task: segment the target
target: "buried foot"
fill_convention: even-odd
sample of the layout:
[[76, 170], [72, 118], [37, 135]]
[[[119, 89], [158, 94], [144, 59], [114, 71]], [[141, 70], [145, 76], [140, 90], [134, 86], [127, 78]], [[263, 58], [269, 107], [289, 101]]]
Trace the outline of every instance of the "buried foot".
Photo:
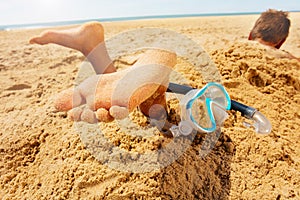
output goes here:
[[[91, 123], [102, 121], [106, 122], [115, 119], [124, 119], [135, 107], [140, 106], [141, 110], [145, 115], [149, 116], [149, 110], [153, 104], [160, 104], [164, 109], [166, 106], [165, 93], [168, 86], [168, 79], [172, 68], [176, 63], [176, 54], [165, 50], [157, 50], [152, 49], [145, 52], [133, 66], [124, 70], [108, 74], [95, 75], [90, 77], [84, 81], [78, 86], [64, 91], [59, 94], [56, 99], [55, 104], [56, 109], [60, 111], [69, 111], [68, 114], [71, 119], [75, 121], [85, 121]], [[150, 115], [155, 116], [160, 116], [156, 112], [161, 112], [159, 109]], [[86, 104], [85, 108], [77, 107], [84, 104]]]

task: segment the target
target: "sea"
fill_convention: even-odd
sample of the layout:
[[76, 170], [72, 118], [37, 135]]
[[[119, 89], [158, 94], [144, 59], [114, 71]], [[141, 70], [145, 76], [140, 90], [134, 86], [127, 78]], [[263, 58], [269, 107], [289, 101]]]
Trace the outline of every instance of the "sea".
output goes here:
[[[129, 21], [133, 20], [152, 19], [158, 19], [175, 18], [194, 17], [198, 17], [219, 16], [225, 16], [246, 15], [256, 15], [261, 13], [259, 12], [247, 12], [245, 13], [220, 13], [200, 14], [190, 14], [170, 15], [163, 15], [143, 16], [128, 17], [108, 18], [89, 19], [83, 20], [63, 21], [50, 22], [44, 23], [19, 24], [7, 25], [0, 25], [0, 30], [3, 31], [8, 31], [18, 29], [30, 29], [41, 28], [50, 27], [61, 26], [70, 25], [81, 24], [90, 21], [110, 22], [117, 21]], [[300, 11], [288, 11], [291, 12], [300, 12]]]

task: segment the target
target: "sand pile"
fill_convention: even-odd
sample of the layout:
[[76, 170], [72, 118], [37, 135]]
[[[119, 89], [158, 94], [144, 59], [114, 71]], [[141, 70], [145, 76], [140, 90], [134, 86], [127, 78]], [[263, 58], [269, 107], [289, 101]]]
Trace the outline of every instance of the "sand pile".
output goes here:
[[[74, 124], [66, 118], [66, 113], [54, 111], [53, 98], [59, 91], [71, 87], [78, 78], [79, 69], [84, 59], [80, 53], [53, 45], [41, 46], [32, 46], [27, 43], [28, 38], [40, 32], [39, 30], [0, 32], [1, 41], [0, 56], [1, 105], [0, 122], [0, 151], [1, 155], [0, 172], [0, 198], [5, 199], [162, 199], [294, 199], [300, 198], [300, 148], [298, 132], [300, 128], [300, 63], [294, 60], [280, 59], [268, 55], [263, 47], [254, 43], [243, 41], [244, 36], [232, 39], [230, 34], [245, 35], [245, 27], [234, 29], [234, 33], [223, 34], [225, 39], [219, 47], [216, 43], [221, 36], [221, 24], [218, 30], [212, 24], [214, 18], [204, 19], [200, 18], [197, 22], [193, 19], [148, 22], [148, 26], [161, 27], [170, 27], [191, 37], [201, 44], [209, 53], [219, 70], [224, 84], [231, 98], [252, 106], [264, 113], [271, 121], [273, 129], [270, 135], [264, 136], [257, 135], [254, 131], [243, 126], [244, 119], [239, 113], [231, 112], [223, 128], [218, 140], [213, 149], [207, 156], [201, 157], [199, 153], [206, 138], [206, 134], [198, 134], [194, 137], [178, 138], [174, 141], [183, 148], [167, 149], [165, 156], [159, 157], [159, 163], [169, 162], [170, 155], [179, 158], [165, 167], [159, 167], [146, 173], [121, 172], [111, 168], [113, 163], [103, 159], [113, 156], [115, 163], [137, 159], [134, 153], [143, 153], [152, 152], [168, 145], [174, 139], [163, 136], [156, 128], [148, 127], [148, 121], [137, 110], [129, 116], [134, 124], [124, 121], [116, 123], [99, 124], [107, 143], [98, 143], [99, 147], [106, 148], [107, 152], [112, 153], [112, 145], [131, 153], [130, 158], [112, 154], [102, 154], [97, 160], [86, 146], [80, 130], [96, 128], [82, 123]], [[191, 70], [191, 66], [179, 57], [176, 68], [191, 86], [200, 87], [205, 84], [200, 74]], [[121, 27], [118, 23], [106, 25], [108, 36], [130, 28], [145, 26], [146, 21], [126, 23]], [[171, 95], [169, 99], [170, 121], [176, 123], [178, 120], [176, 99]], [[132, 57], [125, 57], [118, 60], [119, 69], [127, 67], [132, 63]], [[291, 35], [292, 41], [299, 43], [300, 38]], [[91, 131], [91, 138], [99, 137], [96, 132]], [[215, 39], [207, 37], [215, 31]], [[207, 26], [200, 25], [205, 20], [209, 22]], [[152, 168], [148, 162], [143, 169]], [[251, 16], [248, 21], [257, 19]], [[293, 45], [287, 41], [287, 47]], [[227, 25], [232, 20], [228, 18]]]

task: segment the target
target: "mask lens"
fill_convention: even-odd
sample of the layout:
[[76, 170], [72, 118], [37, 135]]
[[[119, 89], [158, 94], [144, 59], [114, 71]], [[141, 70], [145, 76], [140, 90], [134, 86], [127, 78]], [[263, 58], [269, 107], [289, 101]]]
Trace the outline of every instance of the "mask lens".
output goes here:
[[195, 123], [199, 126], [205, 129], [209, 129], [213, 126], [212, 122], [208, 113], [208, 109], [205, 103], [205, 99], [203, 98], [198, 98], [192, 103], [191, 110], [191, 118], [194, 123]]
[[193, 123], [195, 127], [203, 131], [207, 132], [211, 132], [215, 130], [216, 126], [216, 120], [214, 119], [219, 119], [218, 115], [222, 115], [225, 113], [217, 112], [214, 113], [215, 109], [213, 108], [216, 106], [223, 110], [229, 110], [231, 105], [230, 104], [230, 100], [229, 96], [223, 86], [216, 83], [209, 83], [203, 88], [197, 92], [187, 104], [187, 109], [190, 115], [190, 119]]
[[214, 85], [208, 85], [205, 90], [204, 93], [205, 98], [209, 98], [211, 101], [219, 106], [225, 108], [223, 109], [229, 110], [230, 108], [230, 99], [227, 93], [224, 88], [220, 85], [212, 84]]

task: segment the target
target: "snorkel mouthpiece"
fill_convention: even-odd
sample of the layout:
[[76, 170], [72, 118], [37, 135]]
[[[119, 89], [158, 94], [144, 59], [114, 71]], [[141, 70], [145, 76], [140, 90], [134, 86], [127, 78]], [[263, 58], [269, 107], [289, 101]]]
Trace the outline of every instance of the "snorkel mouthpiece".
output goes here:
[[[256, 132], [262, 134], [269, 134], [271, 132], [272, 126], [270, 122], [263, 114], [258, 111], [256, 111], [253, 116], [252, 119], [254, 122], [254, 124], [252, 125], [255, 129]], [[244, 123], [246, 123], [245, 121]]]
[[247, 127], [253, 127], [257, 133], [264, 134], [268, 134], [271, 132], [272, 126], [270, 122], [262, 113], [258, 111], [254, 108], [245, 105], [233, 100], [231, 100], [231, 109], [234, 110], [238, 111], [242, 113], [242, 116], [246, 117], [248, 119], [253, 120], [254, 123], [253, 124], [246, 122], [242, 123]]

